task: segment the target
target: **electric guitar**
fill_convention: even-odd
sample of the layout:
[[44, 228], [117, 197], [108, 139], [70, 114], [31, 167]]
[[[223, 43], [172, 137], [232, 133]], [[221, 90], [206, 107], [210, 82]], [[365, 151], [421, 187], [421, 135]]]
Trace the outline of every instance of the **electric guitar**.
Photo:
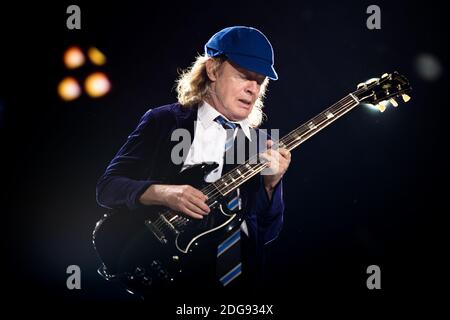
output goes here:
[[[180, 173], [174, 184], [189, 184], [197, 188], [208, 196], [207, 204], [212, 211], [202, 219], [196, 220], [167, 208], [153, 206], [128, 212], [109, 211], [96, 225], [93, 236], [94, 246], [103, 263], [102, 275], [109, 279], [118, 274], [128, 274], [132, 277], [140, 277], [147, 285], [168, 284], [175, 283], [186, 266], [192, 263], [192, 257], [208, 251], [209, 243], [217, 243], [212, 240], [238, 227], [243, 222], [240, 212], [230, 212], [225, 205], [228, 196], [240, 186], [266, 168], [266, 163], [252, 161], [248, 160], [244, 163], [237, 166], [213, 183], [206, 184], [203, 177], [216, 168], [217, 164], [205, 163], [194, 166]], [[399, 106], [395, 99], [401, 97], [405, 103], [410, 99], [408, 95], [411, 89], [408, 79], [396, 72], [358, 84], [357, 90], [349, 94], [316, 116], [292, 131], [278, 141], [278, 146], [292, 150], [360, 104], [376, 105], [383, 112], [388, 105]]]

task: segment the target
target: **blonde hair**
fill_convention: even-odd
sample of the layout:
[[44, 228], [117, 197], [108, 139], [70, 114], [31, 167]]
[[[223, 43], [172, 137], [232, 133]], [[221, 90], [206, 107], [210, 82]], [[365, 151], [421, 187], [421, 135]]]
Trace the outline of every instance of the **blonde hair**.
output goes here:
[[[214, 71], [219, 69], [222, 63], [226, 61], [226, 57], [209, 57], [205, 55], [199, 55], [193, 63], [191, 67], [180, 71], [179, 77], [176, 81], [176, 87], [178, 102], [185, 107], [191, 107], [201, 102], [208, 97], [210, 84], [211, 82], [206, 71], [206, 61], [213, 58], [217, 63], [213, 65]], [[258, 97], [248, 118], [249, 122], [252, 127], [258, 127], [266, 117], [262, 110], [264, 106], [264, 100], [269, 81], [267, 77], [261, 85], [259, 97]]]

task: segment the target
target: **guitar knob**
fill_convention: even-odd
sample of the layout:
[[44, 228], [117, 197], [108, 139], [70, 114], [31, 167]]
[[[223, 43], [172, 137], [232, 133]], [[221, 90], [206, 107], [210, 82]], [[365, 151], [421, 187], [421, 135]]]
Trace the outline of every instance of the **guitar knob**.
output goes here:
[[134, 272], [135, 275], [141, 277], [139, 276], [144, 276], [145, 272], [144, 269], [140, 268], [141, 267], [136, 267], [135, 271]]
[[149, 286], [151, 285], [153, 281], [152, 278], [147, 277], [143, 277], [142, 282], [144, 285]]

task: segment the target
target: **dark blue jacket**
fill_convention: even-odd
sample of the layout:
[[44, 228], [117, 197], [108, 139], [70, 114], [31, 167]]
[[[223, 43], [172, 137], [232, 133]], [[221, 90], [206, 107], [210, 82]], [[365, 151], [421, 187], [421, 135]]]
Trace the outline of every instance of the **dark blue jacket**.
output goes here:
[[[188, 130], [194, 138], [194, 123], [197, 118], [197, 107], [185, 108], [176, 103], [148, 110], [141, 119], [137, 128], [129, 135], [127, 140], [108, 166], [105, 172], [98, 181], [97, 188], [97, 201], [101, 206], [109, 208], [127, 208], [131, 210], [144, 206], [138, 201], [141, 195], [150, 185], [158, 183], [169, 183], [180, 171], [183, 164], [175, 165], [171, 159], [171, 150], [179, 141], [171, 141], [171, 134], [175, 129], [183, 128]], [[282, 227], [283, 221], [284, 204], [282, 196], [282, 185], [280, 181], [274, 192], [270, 202], [262, 183], [262, 176], [258, 175], [245, 184], [241, 191], [244, 214], [249, 233], [250, 250], [248, 254], [261, 262], [263, 258], [263, 246], [277, 237]], [[225, 165], [224, 172], [228, 171]]]

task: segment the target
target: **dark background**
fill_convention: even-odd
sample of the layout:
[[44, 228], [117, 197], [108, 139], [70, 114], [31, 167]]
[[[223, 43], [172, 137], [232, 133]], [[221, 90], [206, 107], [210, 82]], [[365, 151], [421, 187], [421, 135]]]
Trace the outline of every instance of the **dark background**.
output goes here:
[[[279, 129], [285, 134], [353, 90], [357, 83], [397, 70], [408, 77], [414, 89], [410, 103], [379, 113], [364, 107], [358, 108], [294, 151], [292, 164], [285, 179], [285, 226], [280, 236], [269, 248], [268, 275], [268, 298], [259, 303], [275, 303], [282, 315], [298, 309], [306, 297], [326, 304], [330, 301], [344, 300], [344, 307], [358, 300], [377, 306], [379, 302], [416, 299], [421, 303], [427, 297], [439, 300], [438, 290], [445, 287], [446, 266], [441, 260], [447, 253], [440, 247], [444, 239], [442, 218], [446, 215], [448, 160], [447, 127], [448, 58], [445, 8], [425, 3], [348, 1], [252, 2], [185, 2], [181, 4], [140, 2], [97, 3], [64, 1], [52, 4], [41, 3], [9, 5], [2, 3], [0, 11], [1, 55], [0, 124], [2, 175], [2, 285], [8, 301], [108, 302], [134, 300], [115, 286], [107, 283], [95, 273], [99, 264], [91, 243], [93, 226], [103, 212], [95, 202], [95, 182], [146, 109], [175, 101], [174, 81], [178, 69], [188, 67], [210, 36], [222, 28], [233, 25], [251, 25], [264, 32], [272, 42], [279, 81], [270, 83], [265, 111], [269, 119], [263, 127]], [[92, 99], [84, 95], [73, 103], [61, 102], [56, 93], [56, 86], [64, 76], [73, 75], [81, 79], [94, 70], [105, 71], [111, 79], [112, 91], [101, 99]], [[88, 64], [76, 71], [66, 70], [62, 62], [63, 51], [72, 44], [86, 49], [93, 44], [106, 54], [108, 62], [103, 68]], [[418, 71], [417, 58], [428, 53], [441, 70], [432, 81]], [[82, 269], [82, 290], [66, 289], [66, 268], [74, 263]], [[381, 291], [366, 289], [366, 268], [373, 263], [381, 268]], [[66, 9], [72, 3], [81, 7], [81, 30], [68, 30]], [[368, 30], [366, 9], [372, 3], [381, 7], [381, 30]], [[194, 293], [193, 303], [202, 304], [204, 293]], [[250, 303], [250, 297], [240, 297], [239, 304]]]

